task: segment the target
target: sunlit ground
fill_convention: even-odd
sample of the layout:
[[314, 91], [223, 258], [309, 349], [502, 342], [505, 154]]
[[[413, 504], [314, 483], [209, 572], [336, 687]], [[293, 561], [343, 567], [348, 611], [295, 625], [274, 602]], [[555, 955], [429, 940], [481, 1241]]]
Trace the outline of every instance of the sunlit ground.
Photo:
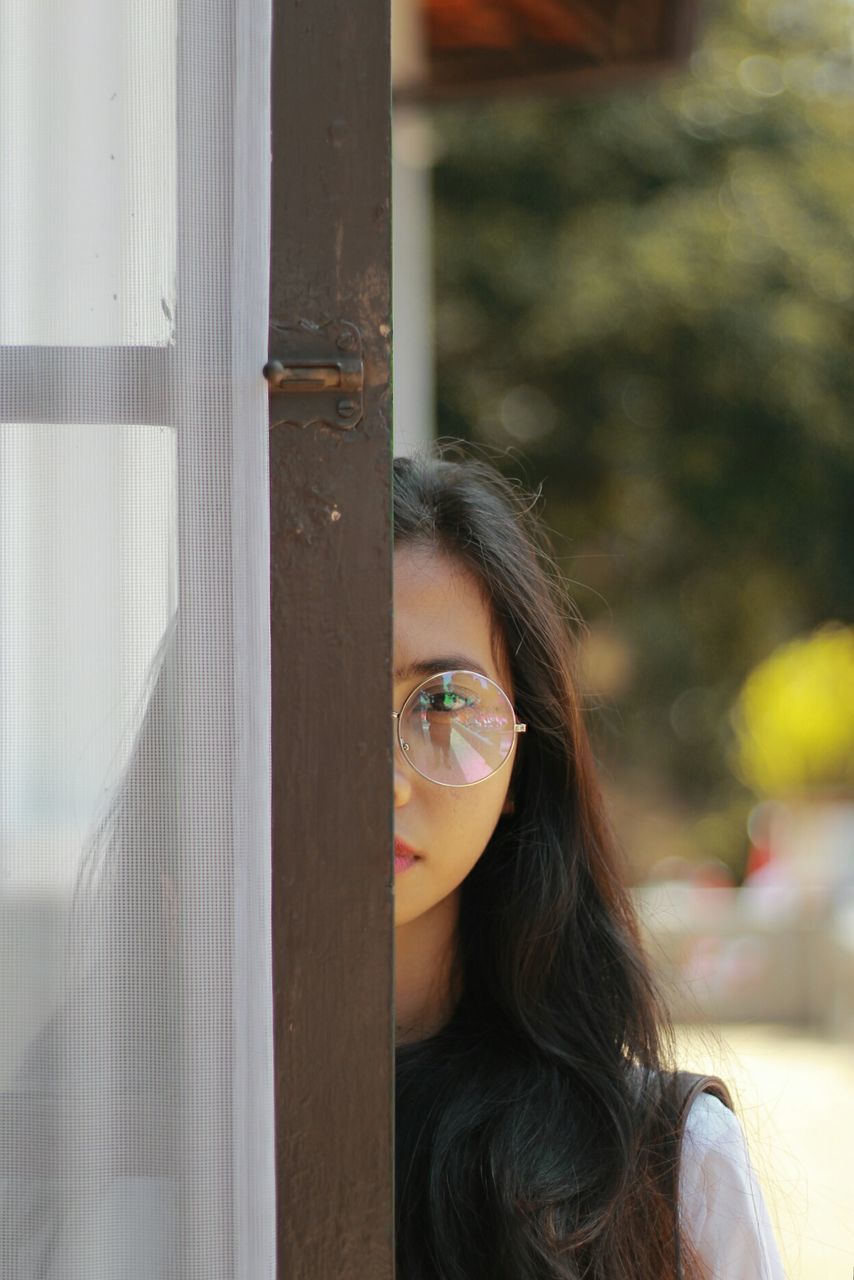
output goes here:
[[732, 1087], [769, 1207], [789, 1280], [850, 1280], [854, 1271], [854, 1044], [828, 1040], [815, 1033], [776, 1025], [728, 1025], [676, 1028], [680, 1067], [720, 1074]]

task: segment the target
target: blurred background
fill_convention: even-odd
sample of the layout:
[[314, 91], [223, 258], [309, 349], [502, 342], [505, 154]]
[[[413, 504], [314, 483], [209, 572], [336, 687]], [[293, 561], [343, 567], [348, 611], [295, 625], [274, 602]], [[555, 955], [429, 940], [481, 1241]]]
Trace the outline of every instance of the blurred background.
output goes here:
[[397, 7], [395, 153], [395, 424], [397, 453], [439, 436], [462, 438], [541, 494], [539, 505], [580, 613], [579, 658], [588, 718], [613, 816], [686, 1065], [716, 1069], [735, 1085], [791, 1277], [848, 1276], [854, 1263], [854, 1182], [849, 1151], [854, 1125], [854, 165], [854, 7], [849, 0], [709, 0], [704, 4], [427, 0]]

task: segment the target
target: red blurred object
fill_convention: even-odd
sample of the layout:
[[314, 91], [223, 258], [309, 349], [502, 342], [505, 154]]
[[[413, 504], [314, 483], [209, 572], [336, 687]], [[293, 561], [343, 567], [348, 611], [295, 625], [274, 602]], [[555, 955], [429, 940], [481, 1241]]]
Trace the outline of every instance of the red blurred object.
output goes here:
[[586, 50], [596, 29], [602, 34], [602, 21], [594, 15], [593, 23], [560, 0], [504, 0], [504, 4], [491, 0], [426, 0], [425, 6], [429, 41], [433, 51], [490, 48], [513, 49], [528, 42], [551, 43]]
[[529, 92], [547, 90], [568, 93], [647, 71], [659, 70], [686, 55], [691, 49], [697, 7], [693, 0], [409, 0], [418, 5], [426, 55], [426, 73], [420, 84], [404, 84], [398, 87], [404, 97], [448, 97], [517, 89]]
[[753, 843], [750, 847], [747, 860], [744, 879], [747, 882], [771, 863], [772, 859], [772, 853], [770, 847], [766, 845]]

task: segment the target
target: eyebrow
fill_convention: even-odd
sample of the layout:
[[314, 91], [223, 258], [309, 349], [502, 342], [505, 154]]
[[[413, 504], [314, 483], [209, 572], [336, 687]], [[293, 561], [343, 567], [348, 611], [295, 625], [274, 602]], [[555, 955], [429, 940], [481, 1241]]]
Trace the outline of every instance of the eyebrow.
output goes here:
[[490, 678], [482, 665], [466, 655], [453, 654], [414, 661], [401, 668], [394, 669], [394, 680], [401, 682], [418, 677], [425, 678], [430, 675], [446, 671], [461, 670], [470, 670]]

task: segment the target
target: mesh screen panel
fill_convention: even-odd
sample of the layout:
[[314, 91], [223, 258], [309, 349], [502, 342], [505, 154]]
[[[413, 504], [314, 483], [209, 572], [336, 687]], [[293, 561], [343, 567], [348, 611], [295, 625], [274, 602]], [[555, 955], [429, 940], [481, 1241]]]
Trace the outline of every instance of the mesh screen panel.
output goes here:
[[269, 251], [269, 0], [81, 0], [73, 5], [34, 0], [0, 7], [0, 808], [0, 1277], [37, 1280], [262, 1280], [275, 1274], [270, 902], [269, 594], [266, 359]]

